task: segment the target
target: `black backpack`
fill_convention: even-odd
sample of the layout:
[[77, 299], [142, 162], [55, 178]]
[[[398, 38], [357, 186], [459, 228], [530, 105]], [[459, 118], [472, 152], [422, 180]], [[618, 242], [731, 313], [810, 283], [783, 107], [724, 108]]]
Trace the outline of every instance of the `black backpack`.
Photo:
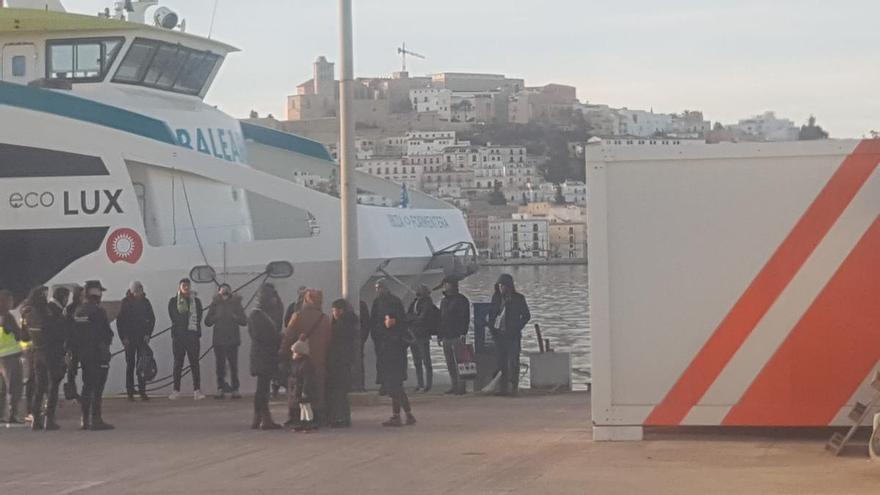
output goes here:
[[141, 347], [138, 360], [136, 364], [136, 372], [138, 377], [146, 382], [154, 380], [158, 372], [157, 365], [152, 351], [149, 345], [144, 342]]

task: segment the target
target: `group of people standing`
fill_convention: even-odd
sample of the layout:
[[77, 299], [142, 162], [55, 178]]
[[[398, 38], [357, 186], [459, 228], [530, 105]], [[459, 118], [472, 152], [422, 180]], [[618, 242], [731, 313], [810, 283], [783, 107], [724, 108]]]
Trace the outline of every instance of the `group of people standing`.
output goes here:
[[[359, 316], [345, 299], [333, 301], [329, 315], [324, 313], [322, 291], [301, 287], [297, 299], [286, 308], [273, 284], [263, 284], [256, 295], [256, 307], [247, 314], [241, 299], [228, 284], [222, 284], [206, 309], [186, 278], [181, 280], [176, 294], [168, 301], [173, 358], [173, 390], [168, 399], [180, 399], [185, 360], [193, 382], [193, 398], [201, 401], [200, 349], [203, 326], [213, 328], [213, 349], [215, 355], [218, 399], [241, 398], [237, 356], [241, 341], [241, 327], [246, 327], [251, 340], [250, 373], [257, 379], [252, 429], [274, 430], [284, 428], [273, 421], [269, 408], [270, 397], [283, 385], [288, 392], [288, 419], [283, 425], [307, 433], [321, 426], [346, 427], [352, 425], [348, 395], [353, 385], [353, 368], [359, 361], [357, 354], [369, 337], [374, 343], [379, 394], [391, 396], [392, 416], [382, 425], [392, 427], [416, 424], [404, 385], [411, 351], [418, 384], [416, 392], [430, 392], [434, 382], [429, 343], [435, 337], [442, 348], [452, 384], [447, 394], [463, 394], [465, 389], [459, 378], [456, 351], [470, 329], [470, 301], [460, 292], [457, 280], [445, 280], [439, 309], [434, 303], [429, 287], [419, 286], [408, 310], [383, 279], [375, 283], [376, 295], [371, 308], [361, 303]], [[82, 289], [55, 288], [50, 299], [46, 287], [36, 288], [21, 306], [21, 324], [10, 314], [13, 304], [11, 292], [0, 290], [0, 397], [0, 412], [9, 423], [19, 422], [17, 408], [25, 382], [33, 384], [33, 391], [27, 393], [27, 411], [34, 429], [58, 430], [55, 418], [61, 382], [66, 375], [74, 390], [65, 396], [76, 395], [74, 376], [82, 368], [81, 428], [89, 430], [113, 429], [102, 417], [102, 397], [110, 364], [113, 333], [107, 313], [101, 306], [104, 289], [99, 281], [88, 281]], [[498, 353], [501, 395], [517, 394], [521, 332], [531, 317], [525, 297], [517, 292], [511, 275], [500, 276], [492, 298], [489, 327]], [[152, 355], [148, 345], [157, 319], [141, 282], [133, 282], [121, 304], [116, 323], [126, 358], [126, 389], [129, 400], [149, 400], [143, 374], [134, 371], [145, 354]]]
[[66, 375], [71, 384], [78, 370], [82, 370], [83, 391], [77, 396], [81, 410], [81, 428], [85, 430], [108, 430], [114, 427], [103, 420], [102, 407], [104, 386], [106, 382], [111, 358], [110, 347], [114, 336], [107, 314], [100, 305], [105, 290], [99, 281], [87, 281], [84, 287], [72, 291], [65, 287], [54, 288], [50, 301], [47, 287], [34, 288], [22, 305], [20, 325], [10, 312], [13, 307], [13, 295], [8, 291], [0, 289], [0, 372], [4, 389], [0, 397], [0, 410], [7, 423], [23, 423], [18, 410], [23, 388], [26, 388], [26, 418], [34, 430], [57, 430], [56, 413], [61, 383]]

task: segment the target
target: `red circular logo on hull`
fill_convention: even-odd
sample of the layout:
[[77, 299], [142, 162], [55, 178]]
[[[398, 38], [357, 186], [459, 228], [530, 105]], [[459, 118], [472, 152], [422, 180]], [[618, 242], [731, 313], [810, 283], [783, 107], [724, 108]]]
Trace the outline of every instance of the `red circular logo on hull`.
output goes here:
[[109, 237], [106, 244], [106, 251], [108, 257], [112, 263], [123, 262], [134, 264], [139, 261], [143, 253], [143, 241], [139, 234], [134, 230], [127, 228], [121, 228], [113, 232]]

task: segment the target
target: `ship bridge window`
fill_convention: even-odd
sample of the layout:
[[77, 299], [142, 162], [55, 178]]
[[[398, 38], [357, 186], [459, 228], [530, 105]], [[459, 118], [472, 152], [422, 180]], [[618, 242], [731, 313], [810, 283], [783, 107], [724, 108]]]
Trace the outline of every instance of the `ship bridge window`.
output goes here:
[[46, 69], [47, 79], [63, 79], [75, 82], [99, 82], [103, 80], [123, 44], [123, 38], [107, 38], [101, 39], [90, 38], [86, 39], [52, 40], [47, 42]]
[[138, 38], [132, 43], [112, 81], [129, 84], [133, 84], [190, 95], [199, 95], [207, 83], [221, 57], [208, 51], [199, 51], [176, 44]]

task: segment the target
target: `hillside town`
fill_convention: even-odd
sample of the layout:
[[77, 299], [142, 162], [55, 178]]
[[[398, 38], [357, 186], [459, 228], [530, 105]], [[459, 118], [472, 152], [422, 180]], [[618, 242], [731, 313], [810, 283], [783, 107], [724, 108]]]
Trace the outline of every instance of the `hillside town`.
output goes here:
[[[726, 125], [708, 120], [698, 109], [669, 114], [579, 101], [576, 87], [560, 84], [527, 87], [525, 80], [498, 74], [443, 72], [427, 76], [412, 76], [404, 69], [388, 77], [358, 78], [355, 85], [354, 109], [358, 171], [401, 184], [399, 198], [362, 194], [357, 198], [361, 204], [406, 207], [408, 191], [421, 191], [453, 204], [463, 211], [480, 254], [487, 263], [581, 263], [586, 261], [586, 190], [583, 163], [589, 144], [597, 143], [614, 146], [673, 146], [725, 142], [753, 141], [760, 142], [828, 138], [828, 134], [812, 119], [803, 127], [770, 111]], [[325, 144], [335, 158], [339, 140], [338, 108], [339, 94], [335, 64], [322, 55], [313, 63], [312, 78], [296, 86], [296, 93], [287, 96], [284, 119], [251, 113], [250, 121], [311, 138]], [[332, 180], [303, 174], [294, 180], [313, 188], [333, 189]]]

